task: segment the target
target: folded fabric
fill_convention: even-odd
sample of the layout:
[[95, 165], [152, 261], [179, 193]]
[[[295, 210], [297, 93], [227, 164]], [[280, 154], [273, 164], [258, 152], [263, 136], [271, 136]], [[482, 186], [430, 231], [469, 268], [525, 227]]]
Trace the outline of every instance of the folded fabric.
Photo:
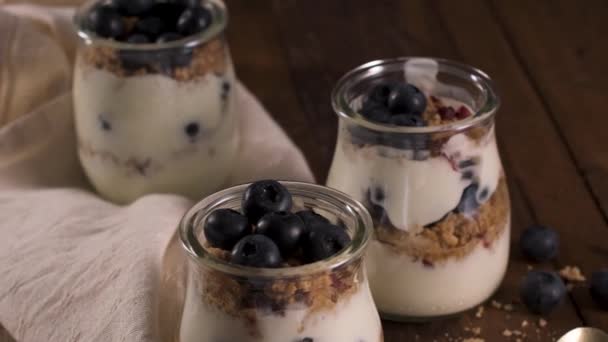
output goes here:
[[[172, 195], [149, 195], [124, 208], [105, 201], [94, 194], [81, 169], [77, 157], [72, 114], [71, 67], [77, 42], [70, 24], [72, 9], [21, 5], [0, 5], [0, 273], [0, 322], [17, 341], [171, 341], [178, 326], [184, 259], [174, 234], [181, 215], [193, 204], [187, 199]], [[267, 178], [314, 181], [303, 156], [257, 101], [242, 85], [237, 85], [236, 94], [241, 123], [241, 142], [238, 161], [230, 180], [232, 184]]]

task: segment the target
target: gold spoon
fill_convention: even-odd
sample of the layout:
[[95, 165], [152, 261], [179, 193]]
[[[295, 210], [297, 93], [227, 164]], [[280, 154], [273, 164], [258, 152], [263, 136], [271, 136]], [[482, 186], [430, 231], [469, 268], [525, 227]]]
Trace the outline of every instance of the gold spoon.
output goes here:
[[557, 342], [608, 342], [608, 334], [607, 334], [601, 330], [594, 328], [585, 327], [583, 328], [577, 328], [570, 331], [560, 338]]

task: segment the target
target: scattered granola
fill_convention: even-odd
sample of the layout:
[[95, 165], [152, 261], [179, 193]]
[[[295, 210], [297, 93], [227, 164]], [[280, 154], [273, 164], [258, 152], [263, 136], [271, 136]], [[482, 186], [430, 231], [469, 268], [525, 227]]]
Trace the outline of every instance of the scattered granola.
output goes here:
[[477, 309], [475, 316], [477, 318], [482, 318], [484, 313], [484, 308], [483, 306], [479, 306]]
[[491, 303], [491, 305], [495, 308], [500, 310], [501, 309], [503, 308], [502, 303], [499, 302], [495, 300], [492, 300]]
[[560, 276], [568, 281], [573, 282], [583, 282], [587, 280], [578, 267], [574, 266], [566, 266], [559, 271]]

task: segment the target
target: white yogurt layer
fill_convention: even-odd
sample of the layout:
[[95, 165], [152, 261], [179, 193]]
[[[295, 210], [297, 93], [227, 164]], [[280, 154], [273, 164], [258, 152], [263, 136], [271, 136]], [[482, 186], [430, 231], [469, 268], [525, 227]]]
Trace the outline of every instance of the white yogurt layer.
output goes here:
[[260, 334], [258, 338], [250, 336], [250, 330], [243, 320], [228, 315], [224, 312], [205, 304], [193, 283], [188, 286], [180, 333], [180, 342], [198, 342], [202, 341], [223, 342], [299, 342], [306, 337], [310, 337], [316, 342], [381, 342], [381, 325], [367, 282], [362, 284], [357, 292], [346, 298], [340, 300], [333, 310], [314, 313], [307, 317], [308, 309], [288, 309], [284, 315], [260, 312], [255, 323]]
[[[368, 192], [380, 188], [385, 196], [381, 203], [376, 203], [384, 208], [393, 226], [401, 230], [406, 231], [438, 221], [457, 206], [465, 188], [472, 184], [473, 180], [463, 178], [463, 172], [473, 171], [475, 182], [479, 183], [478, 197], [481, 204], [496, 190], [501, 172], [501, 164], [492, 129], [482, 141], [477, 143], [463, 133], [452, 136], [443, 147], [441, 156], [418, 160], [412, 159], [412, 151], [383, 146], [371, 145], [360, 147], [353, 146], [347, 137], [339, 137], [333, 162], [328, 178], [327, 185], [342, 191], [365, 203]], [[461, 162], [474, 159], [475, 165], [462, 169], [457, 167]], [[349, 134], [341, 124], [340, 135]], [[485, 190], [485, 198], [480, 197]]]
[[470, 254], [461, 259], [450, 259], [433, 267], [429, 267], [407, 255], [393, 253], [390, 247], [375, 240], [371, 242], [367, 260], [368, 274], [374, 299], [382, 314], [404, 318], [421, 318], [455, 314], [472, 308], [489, 298], [501, 283], [507, 268], [509, 253], [510, 223], [507, 223], [500, 237], [488, 248], [480, 242]]
[[[221, 188], [230, 172], [236, 152], [238, 139], [231, 91], [222, 99], [223, 84], [227, 81], [232, 84], [234, 77], [231, 69], [225, 77], [219, 77], [211, 73], [198, 80], [180, 82], [167, 76], [156, 74], [122, 77], [101, 69], [94, 68], [79, 61], [75, 69], [74, 98], [77, 133], [80, 145], [80, 158], [87, 175], [101, 195], [113, 201], [122, 203], [131, 201], [146, 193], [178, 193], [194, 198], [200, 198]], [[191, 123], [198, 127], [196, 134], [186, 135], [185, 127]]]

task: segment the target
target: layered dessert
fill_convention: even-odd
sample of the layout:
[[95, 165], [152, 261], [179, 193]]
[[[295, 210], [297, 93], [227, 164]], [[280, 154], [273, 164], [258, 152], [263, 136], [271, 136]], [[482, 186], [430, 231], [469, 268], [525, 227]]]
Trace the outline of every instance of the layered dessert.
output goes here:
[[198, 199], [222, 187], [232, 165], [237, 148], [238, 138], [233, 101], [233, 91], [235, 78], [229, 52], [221, 32], [225, 21], [223, 8], [211, 1], [115, 1], [91, 3], [82, 9], [76, 20], [85, 43], [79, 51], [74, 74], [74, 102], [79, 154], [82, 165], [94, 186], [104, 197], [119, 203], [129, 202], [146, 193], [176, 193]]
[[493, 117], [479, 118], [473, 102], [466, 102], [463, 89], [448, 86], [437, 80], [438, 66], [434, 60], [414, 59], [404, 63], [400, 78], [375, 81], [360, 95], [350, 99], [350, 105], [358, 115], [351, 120], [342, 120], [334, 159], [327, 182], [328, 186], [344, 191], [365, 204], [374, 219], [375, 233], [370, 248], [368, 267], [371, 289], [378, 308], [387, 319], [422, 319], [454, 314], [473, 307], [487, 299], [500, 284], [507, 266], [510, 234], [510, 212], [508, 192], [495, 140]]
[[191, 267], [180, 333], [180, 342], [200, 341], [329, 342], [337, 341], [374, 342], [383, 341], [379, 317], [373, 302], [360, 255], [335, 262], [336, 258], [341, 258], [353, 248], [353, 230], [348, 228], [348, 223], [330, 221], [333, 217], [326, 217], [297, 202], [283, 185], [275, 181], [261, 181], [251, 185], [245, 192], [241, 207], [214, 209], [199, 222], [203, 227], [201, 246], [212, 261], [229, 266], [222, 269], [210, 265]]

